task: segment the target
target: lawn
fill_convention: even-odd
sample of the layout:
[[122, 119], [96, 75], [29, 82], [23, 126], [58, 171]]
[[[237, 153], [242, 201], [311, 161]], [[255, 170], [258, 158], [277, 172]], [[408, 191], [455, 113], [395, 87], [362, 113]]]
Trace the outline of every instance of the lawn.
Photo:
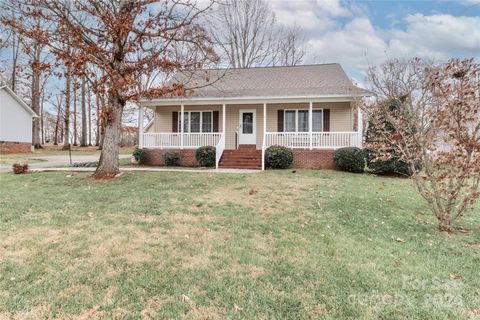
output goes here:
[[464, 231], [454, 235], [438, 233], [435, 221], [424, 202], [417, 194], [409, 180], [350, 174], [332, 171], [269, 171], [258, 174], [164, 173], [130, 172], [112, 181], [96, 182], [85, 179], [87, 174], [41, 173], [22, 175], [0, 174], [0, 318], [36, 319], [51, 318], [86, 319], [221, 319], [473, 319], [480, 318], [480, 206], [456, 225]]

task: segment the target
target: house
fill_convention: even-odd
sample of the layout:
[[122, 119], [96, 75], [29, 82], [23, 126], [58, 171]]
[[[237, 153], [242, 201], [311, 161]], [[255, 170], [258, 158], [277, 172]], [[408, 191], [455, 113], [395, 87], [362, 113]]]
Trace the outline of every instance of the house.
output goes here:
[[12, 90], [6, 86], [0, 86], [0, 153], [26, 153], [32, 151], [32, 119], [37, 117], [36, 113], [17, 95]]
[[165, 97], [139, 101], [140, 118], [143, 116], [143, 108], [151, 108], [154, 112], [154, 118], [145, 131], [141, 128], [139, 145], [147, 152], [149, 165], [163, 165], [162, 155], [168, 151], [175, 150], [182, 155], [181, 165], [196, 166], [195, 149], [206, 145], [216, 147], [217, 155], [216, 166], [222, 168], [264, 168], [263, 155], [266, 148], [275, 145], [291, 148], [294, 155], [292, 167], [305, 168], [333, 168], [333, 151], [338, 148], [350, 146], [362, 147], [361, 113], [354, 107], [354, 100], [359, 97], [371, 95], [369, 91], [355, 87], [339, 64], [318, 64], [286, 67], [262, 67], [238, 69], [216, 69], [177, 74], [172, 81], [187, 83], [186, 87], [196, 88], [184, 97]]

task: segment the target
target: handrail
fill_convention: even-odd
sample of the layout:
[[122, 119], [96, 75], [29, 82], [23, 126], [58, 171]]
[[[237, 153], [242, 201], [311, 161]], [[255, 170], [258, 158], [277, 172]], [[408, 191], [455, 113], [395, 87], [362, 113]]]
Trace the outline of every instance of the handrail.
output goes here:
[[220, 168], [219, 167], [219, 163], [221, 159], [223, 152], [225, 148], [225, 133], [222, 133], [218, 143], [217, 142], [216, 149], [216, 169]]
[[264, 132], [262, 147], [262, 158], [261, 167], [263, 172], [265, 169], [265, 159], [266, 143], [265, 145], [266, 141], [266, 135]]
[[264, 140], [265, 147], [276, 145], [292, 148], [305, 149], [336, 149], [344, 147], [361, 147], [361, 133], [357, 132], [277, 132], [266, 132]]
[[[144, 133], [142, 139], [143, 147], [148, 148], [182, 148], [189, 149], [196, 148], [204, 146], [216, 146], [221, 137], [222, 133], [214, 132], [216, 133], [181, 133], [161, 132], [159, 133]], [[183, 137], [183, 146], [182, 143], [182, 135]]]

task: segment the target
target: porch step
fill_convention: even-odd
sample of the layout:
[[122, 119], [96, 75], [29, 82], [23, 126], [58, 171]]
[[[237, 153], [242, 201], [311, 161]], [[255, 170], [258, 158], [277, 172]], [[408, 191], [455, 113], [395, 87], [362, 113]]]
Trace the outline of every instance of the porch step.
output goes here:
[[256, 145], [243, 145], [237, 150], [225, 150], [222, 155], [219, 165], [220, 168], [233, 168], [256, 169], [261, 169], [261, 150], [256, 150]]

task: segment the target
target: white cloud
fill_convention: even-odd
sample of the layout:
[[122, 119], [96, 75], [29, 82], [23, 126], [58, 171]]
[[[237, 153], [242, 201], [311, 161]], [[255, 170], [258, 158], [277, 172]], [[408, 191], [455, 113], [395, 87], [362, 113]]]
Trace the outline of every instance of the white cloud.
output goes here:
[[308, 40], [309, 55], [308, 59], [314, 59], [317, 63], [330, 62], [339, 62], [346, 67], [350, 67], [363, 69], [374, 63], [385, 59], [385, 52], [387, 48], [385, 41], [380, 36], [367, 18], [354, 18], [343, 27], [336, 30], [333, 30], [321, 35], [317, 38]]
[[444, 60], [454, 56], [460, 56], [471, 57], [480, 55], [480, 17], [461, 17], [449, 15], [434, 15], [426, 16], [422, 14], [413, 14], [404, 18], [406, 25], [404, 30], [395, 29], [390, 32], [389, 50], [392, 55], [397, 56], [417, 56], [430, 57]]

